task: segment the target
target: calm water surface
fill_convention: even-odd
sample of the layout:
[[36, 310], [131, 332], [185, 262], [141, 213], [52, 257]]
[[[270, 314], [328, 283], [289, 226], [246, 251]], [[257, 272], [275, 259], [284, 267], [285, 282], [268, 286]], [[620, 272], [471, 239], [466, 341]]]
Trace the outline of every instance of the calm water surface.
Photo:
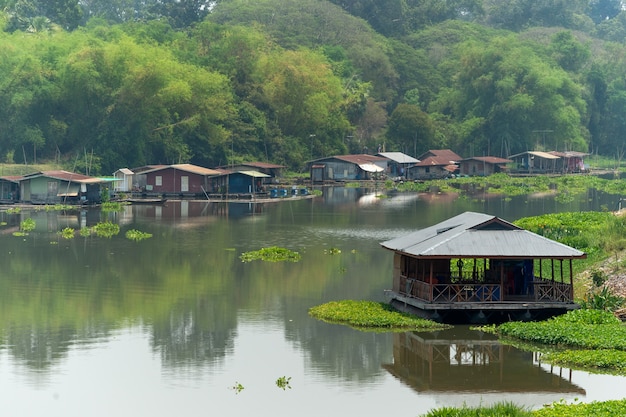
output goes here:
[[[333, 188], [317, 199], [257, 204], [171, 202], [164, 206], [133, 206], [120, 213], [106, 214], [93, 209], [76, 214], [25, 210], [19, 215], [0, 212], [0, 250], [3, 256], [0, 277], [0, 389], [4, 414], [24, 416], [237, 416], [336, 415], [349, 410], [351, 415], [381, 415], [393, 411], [399, 415], [416, 416], [443, 405], [475, 405], [507, 400], [534, 407], [560, 399], [588, 401], [622, 398], [625, 379], [545, 366], [535, 354], [500, 345], [493, 338], [460, 326], [443, 332], [388, 334], [363, 333], [346, 327], [318, 322], [307, 315], [309, 307], [331, 300], [350, 299], [384, 300], [384, 290], [390, 286], [392, 254], [379, 246], [379, 242], [443, 220], [467, 210], [486, 212], [513, 221], [520, 217], [558, 211], [614, 209], [618, 198], [590, 192], [564, 205], [542, 195], [505, 201], [497, 198], [400, 195], [382, 199], [362, 190]], [[301, 263], [241, 263], [240, 253], [275, 245], [302, 252]], [[120, 224], [121, 233], [109, 239], [93, 237], [64, 240], [56, 233], [65, 227], [79, 228], [107, 220]], [[12, 233], [26, 216], [35, 219], [38, 228], [27, 237], [14, 237]], [[134, 243], [123, 236], [131, 228], [154, 234], [151, 239]], [[276, 387], [277, 378], [291, 377], [288, 389]], [[341, 249], [341, 254], [329, 255], [330, 248]], [[239, 393], [232, 388], [238, 383], [245, 388]]]

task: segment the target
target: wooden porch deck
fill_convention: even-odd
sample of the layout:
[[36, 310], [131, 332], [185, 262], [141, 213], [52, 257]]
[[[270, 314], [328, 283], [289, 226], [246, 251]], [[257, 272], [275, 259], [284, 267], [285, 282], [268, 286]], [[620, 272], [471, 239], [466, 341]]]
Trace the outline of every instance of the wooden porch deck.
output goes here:
[[402, 277], [401, 282], [401, 292], [387, 291], [387, 296], [395, 308], [432, 320], [446, 322], [465, 322], [476, 323], [499, 322], [515, 320], [537, 320], [560, 314], [580, 307], [572, 301], [570, 284], [536, 279], [526, 287], [524, 294], [511, 294], [501, 284], [489, 283], [464, 283], [430, 284], [426, 282]]

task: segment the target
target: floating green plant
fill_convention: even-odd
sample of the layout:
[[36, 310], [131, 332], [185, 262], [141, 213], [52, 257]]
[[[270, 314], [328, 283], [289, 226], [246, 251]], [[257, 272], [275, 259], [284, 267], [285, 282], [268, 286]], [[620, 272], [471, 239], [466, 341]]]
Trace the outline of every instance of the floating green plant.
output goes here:
[[309, 314], [313, 317], [327, 322], [345, 324], [363, 330], [378, 330], [382, 329], [387, 330], [434, 330], [448, 328], [449, 326], [423, 319], [395, 310], [388, 304], [379, 302], [367, 301], [344, 300], [329, 302], [309, 309]]
[[1, 223], [0, 221], [0, 226], [6, 226], [7, 224], [7, 222], [2, 221]]
[[241, 392], [245, 388], [241, 383], [237, 382], [235, 382], [235, 384], [231, 387], [229, 388], [232, 389], [237, 394]]
[[77, 207], [65, 204], [57, 204], [53, 205], [46, 205], [45, 208], [46, 211], [60, 211], [75, 210], [76, 208]]
[[120, 233], [120, 229], [119, 225], [106, 221], [108, 222], [100, 222], [95, 225], [93, 229], [98, 237], [105, 237], [109, 238]]
[[152, 234], [140, 231], [135, 229], [130, 229], [132, 230], [128, 230], [125, 234], [125, 237], [130, 240], [139, 241], [152, 237]]
[[19, 214], [21, 212], [21, 208], [19, 207], [13, 207], [8, 209], [5, 211], [9, 214]]
[[81, 228], [79, 233], [81, 237], [89, 237], [91, 234], [91, 229], [89, 228]]
[[337, 248], [332, 247], [324, 251], [326, 255], [327, 254], [330, 255], [334, 255], [341, 254], [341, 250]]
[[245, 252], [240, 255], [241, 262], [250, 262], [256, 260], [260, 260], [272, 262], [282, 262], [280, 261], [296, 262], [300, 261], [301, 255], [297, 252], [284, 248], [274, 246], [274, 247], [263, 248], [256, 251]]
[[123, 209], [124, 204], [120, 202], [114, 202], [108, 201], [103, 203], [102, 202], [101, 209], [103, 212], [120, 211]]
[[27, 233], [32, 231], [34, 230], [36, 226], [36, 222], [31, 218], [27, 218], [20, 223], [20, 231], [21, 231], [27, 234]]
[[281, 376], [283, 377], [279, 377], [276, 381], [276, 386], [284, 390], [289, 389], [291, 389], [290, 383], [291, 377]]
[[75, 237], [75, 231], [73, 228], [67, 227], [66, 227], [60, 232], [61, 236], [65, 239], [71, 239]]

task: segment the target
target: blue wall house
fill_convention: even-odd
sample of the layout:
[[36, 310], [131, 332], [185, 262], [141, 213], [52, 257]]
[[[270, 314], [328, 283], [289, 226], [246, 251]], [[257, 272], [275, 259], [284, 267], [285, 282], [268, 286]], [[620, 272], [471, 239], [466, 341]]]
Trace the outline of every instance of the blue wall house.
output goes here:
[[246, 171], [233, 171], [222, 170], [221, 174], [211, 178], [212, 184], [212, 188], [221, 194], [246, 194], [253, 195], [264, 191], [266, 181], [271, 178], [268, 174], [250, 170]]
[[[267, 175], [275, 179], [281, 178], [283, 170], [287, 166], [269, 163], [261, 162], [244, 162], [236, 164], [216, 167], [225, 171], [233, 172], [250, 171], [254, 171], [262, 173]], [[271, 182], [267, 180], [263, 182]]]
[[82, 204], [86, 203], [93, 204], [98, 204], [101, 200], [101, 184], [107, 182], [107, 180], [61, 170], [52, 170], [33, 173], [24, 176], [19, 180], [20, 188], [20, 201], [36, 204]]
[[337, 181], [343, 181], [366, 180], [374, 179], [379, 175], [387, 170], [388, 163], [388, 159], [376, 156], [365, 154], [358, 154], [354, 155], [340, 155], [323, 158], [308, 162], [308, 165], [312, 182]]

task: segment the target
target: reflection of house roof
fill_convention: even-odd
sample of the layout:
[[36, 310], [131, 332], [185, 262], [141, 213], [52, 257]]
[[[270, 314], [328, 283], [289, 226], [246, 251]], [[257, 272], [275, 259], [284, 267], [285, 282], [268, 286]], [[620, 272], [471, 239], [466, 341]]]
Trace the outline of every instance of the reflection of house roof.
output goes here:
[[155, 168], [147, 170], [142, 172], [142, 174], [146, 174], [160, 171], [171, 168], [177, 170], [191, 173], [199, 175], [207, 175], [207, 176], [220, 174], [219, 171], [194, 165], [190, 164], [175, 164], [173, 165], [159, 166]]
[[401, 152], [382, 152], [377, 154], [377, 155], [390, 160], [397, 163], [404, 164], [414, 164], [420, 162], [418, 159], [412, 157]]
[[511, 259], [545, 258], [562, 259], [585, 258], [586, 254], [568, 246], [520, 228], [510, 223], [496, 217], [480, 213], [466, 212], [433, 226], [382, 243], [382, 247], [416, 257], [433, 258], [495, 258], [499, 257]]
[[497, 165], [500, 164], [505, 164], [513, 162], [512, 160], [497, 157], [489, 156], [484, 156], [482, 157], [474, 157], [466, 158], [460, 161], [461, 162], [473, 160], [475, 160], [489, 164]]
[[52, 170], [48, 171], [43, 171], [30, 174], [23, 176], [22, 179], [26, 180], [40, 177], [44, 177], [56, 179], [70, 182], [83, 183], [98, 183], [103, 182], [101, 179], [84, 175], [82, 174], [70, 172], [62, 170]]
[[552, 153], [537, 151], [527, 151], [518, 154], [509, 156], [509, 158], [514, 158], [519, 157], [525, 155], [529, 155], [545, 159], [551, 159], [549, 160], [559, 159], [559, 156], [551, 154]]

